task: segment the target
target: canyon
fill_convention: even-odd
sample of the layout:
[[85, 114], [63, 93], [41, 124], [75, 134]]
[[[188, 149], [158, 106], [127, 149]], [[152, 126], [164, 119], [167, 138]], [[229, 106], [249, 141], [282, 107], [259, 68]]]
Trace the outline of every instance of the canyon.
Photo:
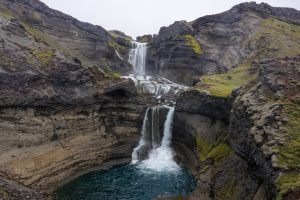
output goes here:
[[[167, 27], [162, 27], [157, 35], [147, 35], [138, 37], [136, 42], [147, 42], [147, 51], [144, 70], [147, 75], [169, 79], [171, 83], [180, 83], [190, 87], [174, 96], [167, 92], [160, 97], [161, 101], [172, 98], [175, 107], [171, 145], [175, 152], [174, 160], [178, 163], [189, 167], [198, 178], [196, 191], [185, 197], [160, 196], [156, 199], [253, 199], [257, 200], [278, 199], [297, 199], [300, 195], [300, 148], [299, 126], [300, 106], [300, 11], [289, 8], [275, 8], [263, 3], [259, 4], [251, 2], [240, 4], [227, 11], [220, 14], [201, 17], [191, 22], [179, 21]], [[150, 89], [136, 88], [136, 81], [145, 81], [119, 77], [134, 73], [133, 64], [129, 63], [132, 39], [119, 31], [107, 31], [101, 27], [81, 22], [72, 17], [51, 9], [38, 0], [0, 0], [0, 167], [0, 180], [16, 188], [22, 188], [27, 191], [41, 190], [51, 192], [84, 174], [111, 166], [131, 162], [133, 149], [139, 144], [146, 109], [158, 103], [151, 93]], [[5, 196], [11, 194], [0, 184], [0, 195]]]

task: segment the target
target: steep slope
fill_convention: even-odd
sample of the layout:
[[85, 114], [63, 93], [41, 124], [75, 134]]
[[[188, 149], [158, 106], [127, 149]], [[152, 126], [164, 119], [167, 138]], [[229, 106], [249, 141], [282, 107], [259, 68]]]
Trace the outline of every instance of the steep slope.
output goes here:
[[[49, 8], [38, 0], [18, 0], [10, 1], [0, 0], [0, 135], [0, 177], [31, 188], [50, 191], [84, 173], [110, 165], [130, 162], [132, 149], [138, 142], [145, 104], [140, 101], [133, 81], [117, 78], [120, 72], [126, 72], [130, 69], [130, 65], [119, 57], [114, 48], [121, 47], [116, 40], [125, 42], [119, 38], [114, 38], [101, 27], [81, 22], [69, 16]], [[126, 52], [120, 53], [122, 57]]]
[[[300, 94], [299, 81], [300, 27], [299, 22], [284, 18], [283, 14], [276, 9], [262, 9], [270, 7], [264, 4], [256, 6], [262, 11], [257, 14], [247, 12], [247, 15], [259, 21], [259, 28], [245, 44], [252, 43], [253, 50], [239, 66], [225, 74], [209, 75], [202, 76], [197, 78], [198, 83], [187, 91], [181, 94], [176, 106], [174, 134], [173, 138], [175, 146], [183, 146], [198, 156], [198, 161], [194, 166], [200, 175], [197, 190], [191, 195], [191, 199], [203, 194], [208, 200], [213, 197], [223, 199], [297, 199], [299, 195], [300, 182], [299, 171], [299, 116], [300, 112], [298, 99]], [[190, 165], [191, 161], [182, 159], [182, 163]]]
[[276, 19], [290, 22], [294, 24], [299, 24], [300, 15], [298, 10], [287, 8], [274, 8], [266, 4], [257, 4], [253, 2], [242, 4], [235, 6], [230, 10], [220, 14], [207, 16], [199, 18], [191, 22], [181, 21], [176, 22], [168, 27], [162, 27], [157, 36], [152, 39], [151, 52], [148, 59], [149, 68], [147, 70], [150, 72], [164, 76], [174, 81], [192, 85], [194, 76], [208, 75], [213, 74], [222, 74], [232, 70], [243, 63], [245, 59], [255, 52], [258, 48], [258, 38], [253, 37], [256, 33], [265, 28], [263, 19], [272, 16]]

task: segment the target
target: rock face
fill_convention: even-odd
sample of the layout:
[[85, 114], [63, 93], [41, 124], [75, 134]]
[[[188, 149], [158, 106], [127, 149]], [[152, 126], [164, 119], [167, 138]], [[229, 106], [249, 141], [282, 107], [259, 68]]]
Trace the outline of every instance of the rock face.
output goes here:
[[[201, 197], [205, 198], [238, 199], [273, 199], [277, 197], [288, 199], [299, 194], [298, 184], [292, 180], [299, 180], [298, 171], [298, 147], [299, 138], [298, 134], [299, 126], [295, 121], [299, 113], [297, 100], [300, 93], [299, 84], [299, 56], [295, 57], [287, 57], [283, 59], [262, 59], [257, 63], [259, 70], [258, 78], [244, 86], [233, 91], [231, 98], [216, 98], [204, 92], [193, 90], [182, 93], [177, 102], [174, 120], [173, 144], [177, 150], [177, 146], [185, 146], [181, 149], [189, 149], [178, 153], [180, 162], [193, 168], [199, 173], [199, 181], [196, 191], [190, 195], [190, 199]], [[198, 157], [198, 161], [185, 159], [192, 158], [193, 154]], [[211, 110], [219, 110], [214, 112]]]
[[[39, 56], [41, 52], [37, 52], [37, 46], [46, 52], [52, 51], [56, 56], [65, 57], [69, 56], [79, 62], [88, 69], [93, 65], [99, 67], [108, 74], [112, 71], [116, 71], [125, 73], [131, 69], [130, 65], [119, 58], [114, 49], [114, 45], [117, 50], [124, 49], [124, 46], [120, 46], [108, 32], [100, 26], [96, 26], [88, 23], [83, 23], [72, 17], [55, 10], [50, 9], [43, 3], [38, 0], [33, 0], [27, 1], [23, 0], [19, 1], [10, 1], [2, 0], [0, 9], [2, 21], [1, 25], [2, 35], [1, 33], [2, 43], [6, 48], [6, 54], [16, 51], [20, 53], [24, 53], [29, 55], [17, 55], [24, 57], [27, 63], [37, 62], [34, 57]], [[127, 52], [119, 51], [121, 55], [127, 56]], [[40, 64], [48, 65], [45, 62]], [[33, 54], [34, 58], [29, 58]], [[12, 43], [17, 42], [18, 45]], [[51, 57], [53, 55], [47, 54]]]
[[[148, 70], [155, 74], [166, 77], [174, 81], [192, 85], [193, 77], [196, 76], [225, 73], [237, 67], [257, 49], [256, 44], [257, 40], [251, 37], [264, 27], [263, 26], [261, 18], [265, 18], [270, 16], [293, 23], [299, 24], [300, 17], [300, 12], [294, 9], [286, 8], [274, 8], [264, 3], [258, 4], [252, 2], [238, 5], [227, 11], [220, 14], [207, 16], [199, 18], [191, 22], [181, 21], [176, 22], [168, 27], [162, 27], [159, 32], [157, 37], [155, 37], [151, 47], [149, 48], [148, 65]], [[201, 52], [196, 51], [195, 46], [199, 45]], [[190, 43], [189, 37], [193, 37], [194, 42]]]
[[49, 8], [44, 4], [36, 0], [25, 1], [2, 1], [0, 3], [0, 58], [0, 160], [0, 176], [5, 179], [12, 180], [31, 188], [51, 191], [84, 173], [111, 165], [130, 162], [132, 150], [138, 142], [142, 125], [143, 115], [146, 105], [139, 100], [136, 88], [133, 81], [119, 78], [114, 78], [118, 72], [128, 72], [129, 64], [121, 60], [115, 49], [122, 49], [115, 39], [106, 32], [102, 27], [80, 22], [69, 16]]

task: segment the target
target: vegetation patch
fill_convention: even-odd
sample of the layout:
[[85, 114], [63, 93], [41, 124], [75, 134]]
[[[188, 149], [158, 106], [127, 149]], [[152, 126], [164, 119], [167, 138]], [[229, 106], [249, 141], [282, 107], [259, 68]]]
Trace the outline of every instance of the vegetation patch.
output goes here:
[[283, 195], [290, 191], [295, 190], [295, 189], [300, 187], [300, 173], [296, 171], [288, 171], [290, 172], [286, 172], [276, 181], [277, 187], [277, 189], [279, 193], [279, 198], [278, 196], [277, 200], [281, 200]]
[[199, 44], [193, 36], [189, 35], [185, 35], [184, 37], [187, 42], [186, 44], [190, 49], [194, 50], [197, 54], [201, 54], [202, 56], [204, 54]]
[[4, 6], [0, 4], [0, 14], [4, 17], [9, 20], [14, 19], [14, 17], [11, 11], [9, 10]]
[[[226, 143], [226, 137], [221, 136], [216, 140], [213, 142], [212, 143], [207, 141], [200, 136], [198, 136], [197, 139], [198, 156], [201, 162], [202, 161], [203, 162], [207, 160], [208, 159], [212, 159], [214, 160], [214, 164], [218, 164], [217, 165], [222, 163], [224, 159], [226, 159], [229, 154], [231, 150], [230, 146], [227, 144]], [[209, 167], [205, 166], [208, 167], [205, 169], [205, 167], [202, 170], [206, 171]]]
[[132, 38], [128, 36], [127, 37], [119, 34], [115, 31], [111, 30], [109, 31], [107, 31], [110, 35], [114, 37], [118, 37], [122, 38], [127, 42], [132, 41]]
[[115, 42], [111, 41], [110, 40], [109, 45], [117, 50], [119, 54], [126, 54], [126, 47], [124, 46], [122, 46]]
[[[262, 21], [262, 27], [259, 32], [254, 36], [257, 41], [264, 39], [266, 44], [263, 50], [260, 54], [262, 56], [276, 57], [283, 58], [286, 56], [297, 56], [300, 51], [300, 27], [295, 25], [280, 21], [272, 17], [265, 19], [263, 19], [255, 15], [254, 16], [258, 18]], [[269, 52], [269, 48], [276, 47], [279, 49], [277, 51], [273, 51]]]
[[104, 65], [107, 70], [104, 72], [103, 72], [106, 78], [107, 77], [121, 77], [121, 74], [117, 72], [112, 70], [106, 61], [105, 57], [104, 59], [103, 57], [102, 60], [104, 63]]
[[234, 69], [228, 73], [226, 74], [207, 75], [201, 77], [201, 83], [200, 83], [194, 87], [193, 87], [188, 90], [197, 90], [200, 92], [205, 91], [203, 90], [209, 91], [211, 96], [225, 98], [232, 98], [231, 94], [233, 89], [237, 87], [246, 85], [249, 82], [257, 78], [258, 74], [258, 73], [251, 74], [249, 70], [251, 66], [253, 59], [252, 59], [245, 62], [240, 66]]
[[32, 48], [30, 48], [31, 52], [37, 60], [42, 66], [46, 68], [53, 57], [55, 52], [53, 49], [49, 50], [50, 51], [40, 50], [38, 51]]

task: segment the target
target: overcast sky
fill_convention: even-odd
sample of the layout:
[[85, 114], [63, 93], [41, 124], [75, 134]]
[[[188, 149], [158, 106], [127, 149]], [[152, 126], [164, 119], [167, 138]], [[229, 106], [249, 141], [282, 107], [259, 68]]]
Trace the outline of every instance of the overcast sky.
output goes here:
[[[72, 16], [79, 20], [101, 26], [107, 30], [119, 30], [134, 38], [146, 34], [157, 34], [161, 26], [167, 26], [171, 24], [175, 21], [183, 20], [192, 21], [200, 17], [211, 14], [216, 14], [228, 10], [235, 5], [246, 1], [236, 0], [83, 0], [40, 0], [50, 7]], [[266, 0], [262, 1], [255, 1], [258, 3], [265, 2], [274, 7], [291, 7], [300, 10], [300, 0]]]

